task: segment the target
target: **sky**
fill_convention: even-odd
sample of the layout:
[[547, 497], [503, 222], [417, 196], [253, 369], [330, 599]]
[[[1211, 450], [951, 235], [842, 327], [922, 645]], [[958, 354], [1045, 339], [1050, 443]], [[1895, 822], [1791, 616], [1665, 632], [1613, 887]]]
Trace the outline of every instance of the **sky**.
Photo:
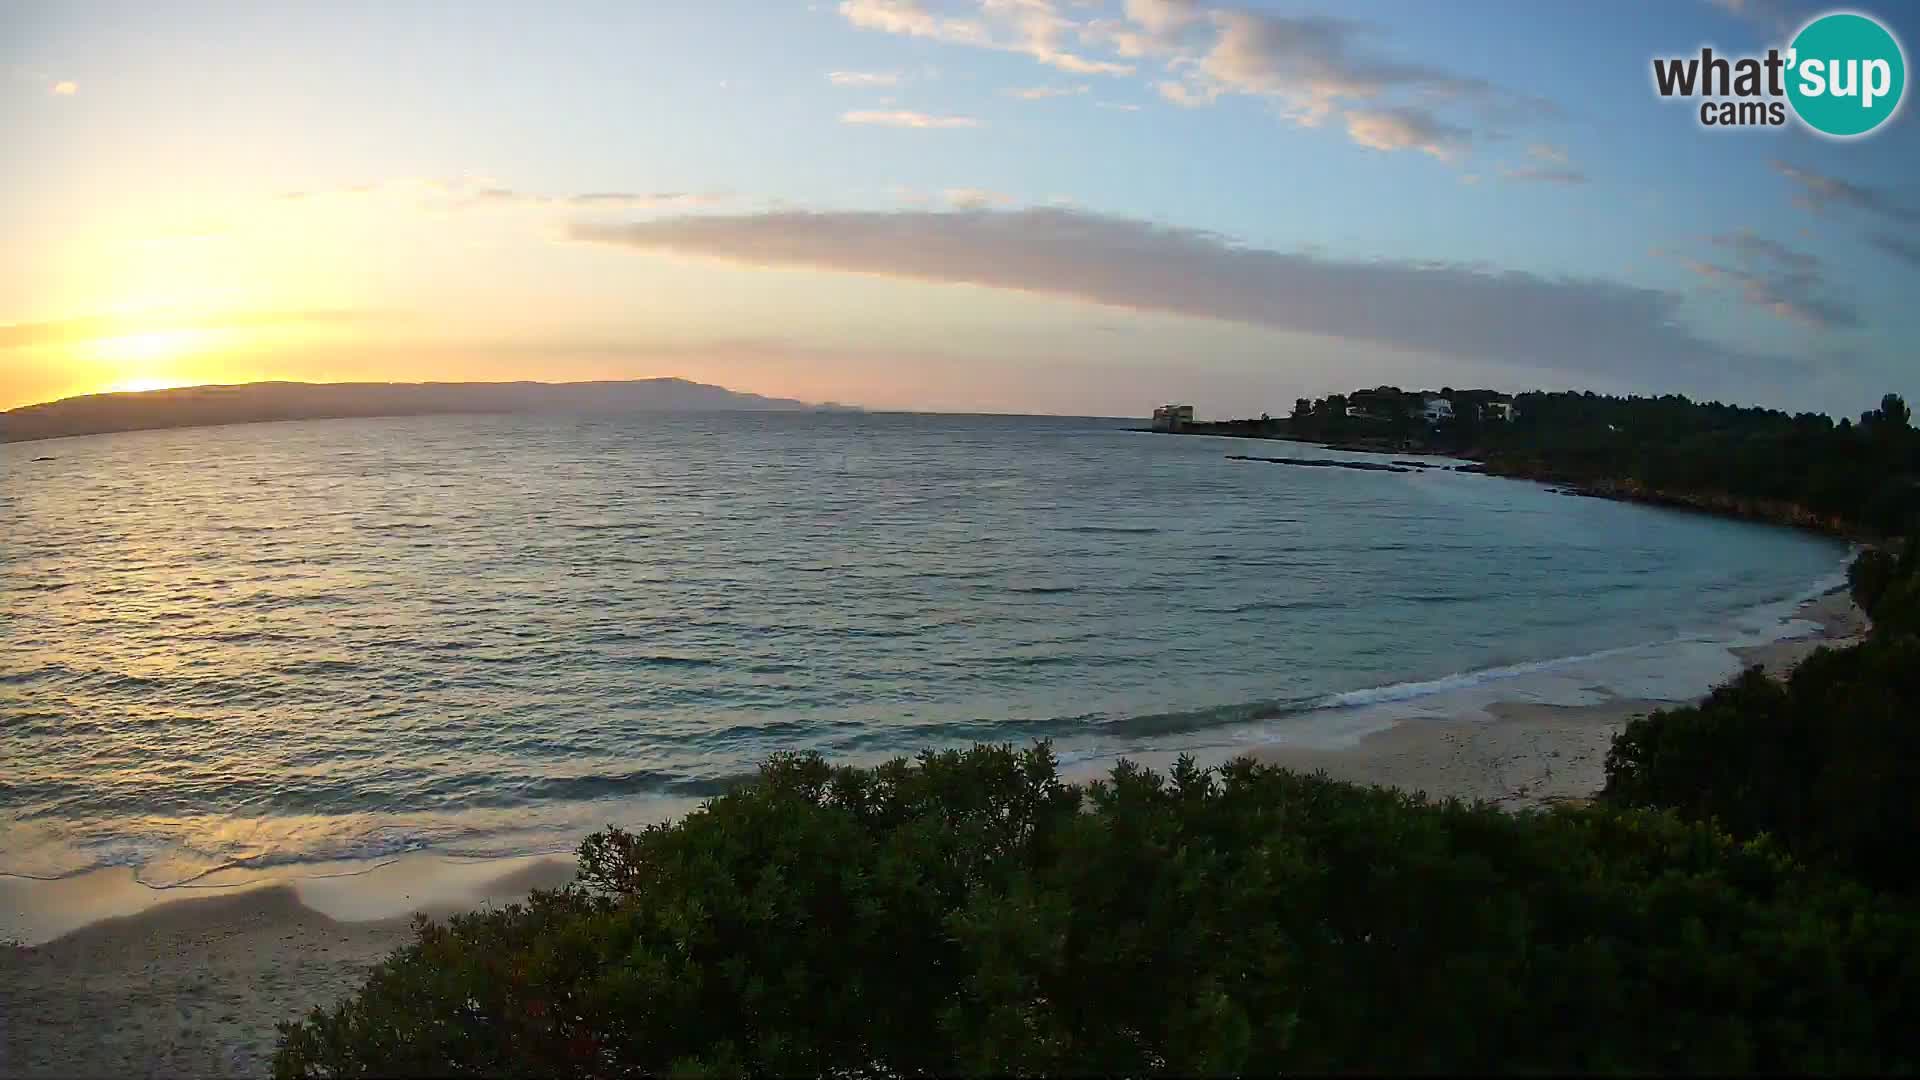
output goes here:
[[[1365, 0], [1218, 4], [1189, 0], [651, 0], [645, 3], [10, 3], [0, 13], [0, 409], [100, 391], [253, 381], [570, 380], [678, 376], [769, 395], [896, 409], [1132, 416], [1180, 400], [1206, 418], [1288, 412], [1294, 399], [1378, 384], [1667, 393], [1853, 416], [1890, 391], [1920, 397], [1920, 130], [1911, 101], [1870, 137], [1834, 141], [1800, 127], [1704, 129], [1693, 104], [1655, 95], [1652, 57], [1762, 52], [1829, 7], [1786, 0], [1595, 4]], [[1920, 41], [1920, 4], [1861, 5], [1907, 45]]]

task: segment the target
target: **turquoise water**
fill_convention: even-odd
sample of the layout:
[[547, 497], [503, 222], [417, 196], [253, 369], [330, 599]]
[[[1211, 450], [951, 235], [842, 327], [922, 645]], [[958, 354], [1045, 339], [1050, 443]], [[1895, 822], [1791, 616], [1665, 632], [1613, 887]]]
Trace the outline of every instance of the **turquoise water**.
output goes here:
[[0, 614], [0, 873], [52, 877], [120, 864], [156, 886], [192, 882], [215, 870], [373, 857], [417, 849], [486, 856], [567, 847], [585, 830], [640, 815], [651, 801], [712, 794], [774, 750], [814, 749], [858, 761], [969, 741], [1051, 738], [1066, 757], [1272, 739], [1333, 743], [1357, 734], [1351, 718], [1477, 688], [1535, 700], [1694, 695], [1731, 668], [1724, 645], [1780, 635], [1793, 601], [1835, 578], [1841, 546], [1785, 530], [1546, 492], [1541, 486], [1458, 473], [1391, 474], [1225, 461], [1230, 452], [1346, 457], [1296, 445], [1127, 433], [1113, 420], [842, 414], [712, 414], [606, 418], [447, 417], [305, 422], [92, 437], [0, 447]]

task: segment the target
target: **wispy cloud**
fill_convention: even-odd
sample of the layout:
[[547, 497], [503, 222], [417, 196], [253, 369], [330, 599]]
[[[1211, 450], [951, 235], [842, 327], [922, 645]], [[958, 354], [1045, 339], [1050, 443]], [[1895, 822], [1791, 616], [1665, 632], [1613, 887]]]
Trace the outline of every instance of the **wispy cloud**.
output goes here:
[[1089, 85], [1082, 84], [1073, 86], [1042, 86], [1026, 88], [1011, 88], [1003, 92], [1008, 96], [1024, 100], [1041, 100], [1069, 96], [1086, 95], [1090, 89]]
[[1902, 237], [1886, 230], [1868, 234], [1867, 239], [1869, 243], [1883, 252], [1911, 266], [1920, 268], [1920, 240]]
[[893, 87], [902, 84], [903, 76], [897, 72], [867, 72], [835, 71], [827, 74], [827, 80], [835, 86], [854, 88]]
[[1865, 235], [1866, 242], [1879, 251], [1909, 265], [1920, 265], [1920, 203], [1896, 196], [1884, 190], [1856, 183], [1777, 160], [1772, 163], [1775, 170], [1792, 182], [1796, 189], [1793, 202], [1816, 213], [1826, 214], [1837, 209], [1849, 210], [1870, 219], [1873, 225]]
[[1500, 177], [1510, 181], [1574, 185], [1585, 184], [1589, 178], [1585, 172], [1572, 166], [1565, 148], [1549, 144], [1536, 142], [1528, 145], [1526, 149], [1527, 157], [1538, 164], [1503, 166], [1500, 170]]
[[534, 207], [586, 209], [692, 209], [723, 204], [733, 197], [724, 192], [657, 191], [653, 192], [603, 191], [572, 194], [550, 194], [509, 187], [488, 178], [471, 177], [460, 179], [412, 179], [283, 192], [276, 196], [277, 201], [296, 204], [410, 195], [421, 200], [425, 207], [443, 209]]
[[1862, 322], [1854, 305], [1829, 295], [1819, 259], [1746, 229], [1735, 233], [1708, 236], [1707, 242], [1733, 256], [1733, 264], [1682, 257], [1679, 263], [1714, 286], [1730, 286], [1742, 301], [1788, 321], [1821, 330], [1855, 327]]
[[[974, 0], [967, 6], [936, 12], [918, 0], [842, 0], [839, 13], [855, 26], [966, 46], [1022, 53], [1063, 70], [1114, 75], [1141, 73], [1159, 98], [1183, 107], [1201, 108], [1231, 97], [1253, 97], [1273, 104], [1282, 117], [1300, 126], [1319, 127], [1334, 118], [1354, 141], [1374, 149], [1418, 151], [1448, 162], [1460, 162], [1474, 144], [1559, 114], [1549, 101], [1416, 60], [1395, 57], [1378, 50], [1383, 33], [1371, 24], [1323, 15], [1296, 15], [1196, 0], [1124, 0], [1117, 14], [1100, 15], [1102, 4], [1083, 0]], [[1572, 182], [1573, 171], [1563, 166], [1531, 170], [1524, 178]], [[1083, 52], [1069, 52], [1066, 46], [1075, 41]]]
[[1415, 149], [1444, 161], [1453, 161], [1465, 152], [1471, 141], [1471, 132], [1464, 128], [1443, 122], [1424, 110], [1409, 106], [1377, 110], [1350, 110], [1345, 115], [1346, 128], [1353, 141], [1363, 146], [1386, 151]]
[[1809, 13], [1808, 5], [1791, 3], [1786, 0], [1706, 0], [1710, 5], [1749, 22], [1771, 33], [1784, 34], [1792, 31]]
[[1920, 226], [1920, 206], [1896, 198], [1886, 192], [1777, 160], [1772, 163], [1775, 170], [1793, 182], [1798, 189], [1795, 202], [1811, 210], [1824, 211], [1837, 206], [1855, 209], [1896, 224], [1908, 226]]
[[1078, 30], [1077, 24], [1061, 14], [1050, 0], [981, 0], [977, 17], [960, 17], [935, 14], [917, 0], [843, 0], [838, 9], [841, 15], [856, 27], [1026, 55], [1044, 64], [1075, 74], [1125, 75], [1134, 71], [1132, 65], [1089, 58], [1062, 47]]
[[79, 86], [76, 82], [69, 80], [62, 80], [53, 83], [49, 88], [49, 93], [55, 96], [72, 96], [78, 93]]
[[1604, 280], [1552, 277], [1436, 263], [1340, 260], [1243, 246], [1217, 234], [1068, 209], [1046, 207], [1009, 211], [781, 212], [739, 216], [676, 217], [647, 222], [574, 226], [575, 239], [645, 251], [700, 256], [756, 267], [799, 267], [1005, 289], [1127, 309], [1175, 313], [1524, 366], [1549, 366], [1590, 375], [1634, 368], [1642, 375], [1693, 369], [1792, 368], [1793, 361], [1742, 352], [1704, 339], [1684, 328], [1679, 318], [1680, 294]]
[[845, 112], [841, 115], [841, 122], [849, 124], [929, 129], [975, 128], [981, 126], [980, 121], [973, 117], [953, 115], [941, 116], [906, 110], [857, 110]]
[[984, 209], [992, 207], [1009, 205], [1015, 201], [1010, 195], [981, 188], [962, 187], [945, 189], [944, 196], [949, 204], [960, 209]]

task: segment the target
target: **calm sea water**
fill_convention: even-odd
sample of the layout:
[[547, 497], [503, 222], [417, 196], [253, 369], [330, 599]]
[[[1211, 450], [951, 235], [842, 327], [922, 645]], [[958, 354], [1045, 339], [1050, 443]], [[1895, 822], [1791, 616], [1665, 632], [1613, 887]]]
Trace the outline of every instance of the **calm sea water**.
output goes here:
[[659, 799], [712, 794], [774, 750], [814, 749], [859, 761], [970, 741], [1051, 738], [1068, 757], [1271, 738], [1331, 741], [1355, 734], [1346, 717], [1478, 687], [1541, 700], [1609, 693], [1688, 697], [1730, 666], [1723, 644], [1780, 634], [1786, 612], [1841, 566], [1840, 546], [1783, 530], [1550, 493], [1535, 485], [1455, 473], [1391, 474], [1230, 462], [1239, 440], [1127, 434], [1119, 421], [900, 415], [716, 414], [603, 418], [452, 417], [306, 422], [93, 437], [0, 447], [0, 872], [44, 877], [128, 864], [153, 885], [188, 883], [218, 869], [378, 856], [422, 847], [473, 855], [551, 849]]

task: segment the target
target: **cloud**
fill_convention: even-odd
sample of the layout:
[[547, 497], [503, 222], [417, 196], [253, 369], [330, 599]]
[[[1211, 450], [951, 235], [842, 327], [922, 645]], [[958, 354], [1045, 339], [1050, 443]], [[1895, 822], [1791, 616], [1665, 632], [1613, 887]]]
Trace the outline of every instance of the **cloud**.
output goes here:
[[1549, 183], [1565, 185], [1578, 185], [1587, 183], [1589, 178], [1584, 172], [1574, 169], [1537, 166], [1504, 167], [1500, 174], [1503, 179], [1518, 182], [1528, 182]]
[[1772, 163], [1774, 169], [1798, 186], [1795, 203], [1816, 211], [1824, 211], [1834, 206], [1843, 206], [1856, 209], [1898, 225], [1920, 226], [1920, 209], [1895, 199], [1882, 191], [1853, 183], [1775, 159]]
[[1528, 164], [1518, 169], [1500, 169], [1500, 180], [1523, 184], [1586, 184], [1586, 174], [1578, 169], [1541, 169]]
[[1082, 84], [1068, 87], [1042, 86], [1027, 88], [1011, 88], [1003, 92], [1007, 95], [1024, 100], [1040, 100], [1068, 96], [1086, 95], [1090, 89], [1089, 85]]
[[593, 192], [569, 195], [551, 195], [495, 186], [466, 189], [448, 185], [441, 190], [453, 200], [454, 205], [468, 207], [505, 206], [555, 207], [581, 209], [683, 209], [715, 205], [727, 201], [727, 196], [718, 193], [664, 192]]
[[948, 188], [943, 194], [949, 204], [959, 209], [983, 209], [991, 207], [1008, 205], [1015, 201], [1012, 197], [1003, 193], [977, 188]]
[[[1391, 58], [1373, 48], [1382, 32], [1371, 24], [1323, 15], [1291, 15], [1191, 0], [1124, 0], [1117, 16], [1085, 18], [1078, 13], [1106, 7], [1100, 0], [974, 0], [953, 14], [931, 10], [920, 0], [841, 0], [839, 13], [856, 27], [974, 47], [1020, 53], [1065, 71], [1124, 76], [1146, 67], [1146, 82], [1163, 100], [1193, 109], [1233, 96], [1256, 97], [1275, 104], [1285, 119], [1310, 128], [1338, 117], [1351, 138], [1374, 149], [1421, 151], [1451, 163], [1463, 158], [1470, 145], [1508, 134], [1504, 129], [1560, 115], [1552, 102], [1416, 61]], [[1118, 58], [1110, 59], [1068, 51], [1067, 43], [1074, 42]], [[1543, 179], [1568, 180], [1565, 169]], [[1033, 97], [1051, 96], [1042, 88]]]
[[1920, 240], [1902, 237], [1888, 231], [1879, 231], [1867, 235], [1868, 242], [1885, 253], [1912, 266], [1920, 268]]
[[1359, 145], [1386, 151], [1416, 149], [1443, 161], [1452, 161], [1464, 153], [1471, 140], [1471, 131], [1442, 122], [1423, 110], [1410, 106], [1378, 110], [1351, 110], [1344, 116], [1349, 137]]
[[1078, 30], [1077, 24], [1060, 14], [1051, 0], [979, 0], [979, 18], [936, 15], [917, 0], [843, 0], [838, 10], [847, 21], [860, 28], [1026, 55], [1044, 64], [1076, 74], [1127, 75], [1134, 70], [1132, 65], [1089, 58], [1064, 49], [1061, 43]]
[[1472, 96], [1491, 96], [1493, 88], [1482, 80], [1456, 76], [1429, 66], [1379, 57], [1361, 48], [1362, 40], [1376, 33], [1368, 26], [1351, 20], [1319, 15], [1292, 16], [1218, 7], [1207, 14], [1217, 33], [1212, 46], [1199, 56], [1191, 80], [1210, 90], [1273, 97], [1287, 102], [1304, 123], [1317, 123], [1344, 102], [1376, 102], [1394, 92], [1417, 94], [1433, 101]]
[[72, 96], [77, 94], [79, 88], [76, 82], [69, 80], [63, 80], [53, 83], [49, 88], [49, 93], [55, 96]]
[[[1186, 0], [1136, 0], [1127, 5], [1124, 25], [1108, 19], [1091, 25], [1088, 35], [1126, 53], [1162, 57], [1170, 75], [1155, 86], [1162, 99], [1187, 107], [1210, 105], [1230, 96], [1252, 96], [1274, 102], [1288, 121], [1312, 128], [1339, 117], [1349, 137], [1361, 145], [1380, 150], [1416, 150], [1446, 161], [1458, 161], [1477, 138], [1473, 127], [1496, 129], [1557, 114], [1558, 109], [1542, 98], [1504, 91], [1482, 79], [1455, 74], [1430, 65], [1387, 57], [1372, 47], [1382, 33], [1370, 24], [1324, 15], [1292, 15], [1228, 6], [1208, 6]], [[1438, 116], [1441, 108], [1472, 114], [1473, 122]]]
[[1748, 228], [1735, 233], [1709, 236], [1709, 242], [1735, 252], [1751, 261], [1772, 263], [1798, 273], [1814, 273], [1818, 267], [1818, 260], [1815, 256], [1792, 249], [1778, 242], [1761, 236]]
[[843, 87], [866, 88], [899, 86], [904, 79], [899, 72], [864, 72], [834, 71], [827, 74], [828, 81], [836, 86]]
[[1220, 97], [1217, 89], [1194, 86], [1174, 80], [1164, 80], [1156, 84], [1155, 88], [1162, 98], [1174, 104], [1189, 108], [1197, 108], [1213, 104]]
[[1783, 319], [1821, 330], [1855, 327], [1862, 323], [1858, 311], [1850, 303], [1826, 296], [1826, 284], [1819, 259], [1746, 229], [1734, 233], [1708, 236], [1708, 242], [1732, 254], [1738, 266], [1681, 257], [1681, 264], [1713, 285], [1731, 286], [1743, 301]]
[[337, 200], [355, 201], [373, 197], [415, 197], [421, 209], [452, 210], [527, 208], [549, 208], [591, 210], [629, 210], [692, 209], [723, 204], [733, 197], [725, 192], [656, 191], [652, 192], [604, 191], [559, 195], [515, 189], [488, 177], [470, 176], [458, 179], [400, 179], [377, 184], [358, 184], [329, 188], [283, 192], [274, 197], [279, 201], [304, 205], [324, 204]]
[[1505, 166], [1500, 169], [1501, 178], [1515, 182], [1531, 182], [1576, 185], [1588, 182], [1588, 176], [1581, 170], [1571, 167], [1569, 157], [1564, 148], [1536, 142], [1528, 144], [1526, 151], [1528, 158], [1543, 164], [1533, 165]]
[[716, 193], [665, 192], [641, 193], [614, 192], [594, 192], [571, 195], [555, 201], [570, 207], [609, 209], [653, 209], [716, 205], [727, 201], [727, 196]]
[[904, 110], [854, 110], [841, 114], [841, 122], [849, 124], [929, 129], [974, 128], [982, 126], [976, 118], [964, 116], [939, 116]]
[[1876, 225], [1864, 236], [1867, 242], [1881, 252], [1910, 265], [1920, 265], [1920, 205], [1894, 196], [1882, 190], [1855, 183], [1776, 160], [1771, 165], [1796, 185], [1795, 203], [1817, 213], [1826, 213], [1836, 207], [1843, 207], [1875, 219]]
[[1101, 19], [1092, 21], [1082, 28], [1083, 39], [1105, 45], [1124, 57], [1137, 58], [1177, 55], [1184, 51], [1191, 30], [1202, 21], [1203, 9], [1195, 0], [1126, 0], [1123, 20]]
[[1739, 18], [1743, 19], [1773, 33], [1784, 34], [1791, 32], [1805, 17], [1804, 5], [1795, 5], [1782, 0], [1706, 0], [1709, 4]]
[[1096, 107], [1118, 111], [1131, 112], [1138, 112], [1142, 108], [1139, 104], [1105, 101], [1095, 101]]
[[1606, 281], [1408, 261], [1349, 261], [1242, 246], [1218, 234], [1063, 208], [1042, 207], [1011, 211], [780, 212], [737, 216], [679, 217], [623, 224], [576, 224], [570, 234], [578, 240], [654, 252], [711, 258], [754, 267], [803, 268], [1012, 290], [1125, 309], [1174, 313], [1479, 360], [1597, 374], [1632, 366], [1651, 376], [1689, 367], [1723, 375], [1728, 369], [1792, 368], [1794, 361], [1740, 351], [1705, 340], [1680, 325], [1678, 293]]

